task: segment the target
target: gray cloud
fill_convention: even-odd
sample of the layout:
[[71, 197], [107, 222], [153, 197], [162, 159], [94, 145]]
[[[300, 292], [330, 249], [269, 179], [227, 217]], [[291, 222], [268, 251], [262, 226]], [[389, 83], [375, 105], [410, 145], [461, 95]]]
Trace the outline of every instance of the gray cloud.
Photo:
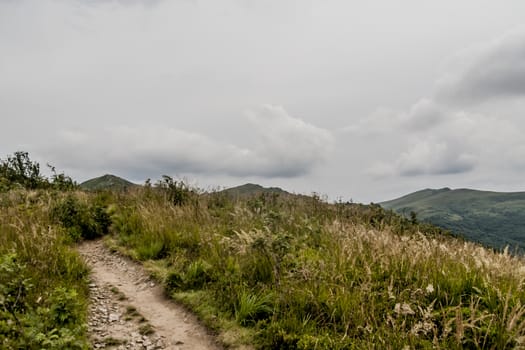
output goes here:
[[367, 173], [373, 177], [379, 179], [391, 176], [400, 176], [407, 177], [435, 175], [446, 175], [466, 173], [474, 169], [478, 162], [477, 156], [467, 151], [464, 146], [458, 144], [452, 140], [421, 140], [412, 144], [398, 156], [396, 160], [392, 162], [376, 162], [367, 169]]
[[412, 146], [408, 151], [401, 154], [397, 162], [397, 166], [400, 175], [405, 176], [432, 175], [443, 175], [464, 173], [472, 170], [476, 164], [476, 158], [473, 154], [465, 153], [461, 148], [456, 149], [446, 142], [440, 142], [422, 141]]
[[435, 127], [446, 120], [447, 116], [446, 109], [429, 98], [422, 98], [415, 103], [405, 112], [401, 112], [383, 108], [378, 109], [369, 116], [352, 125], [344, 127], [342, 132], [372, 134], [389, 132], [393, 130], [403, 130], [411, 132], [422, 132]]
[[[479, 4], [479, 0], [422, 2], [410, 0], [403, 4], [373, 0], [367, 2], [331, 0], [153, 0], [0, 0], [0, 158], [21, 148], [80, 180], [109, 171], [137, 181], [165, 173], [186, 176], [211, 185], [260, 182], [308, 193], [313, 190], [334, 196], [347, 195], [357, 200], [382, 199], [421, 187], [489, 184], [519, 188], [523, 187], [523, 142], [525, 99], [500, 97], [521, 94], [521, 37], [511, 43], [510, 35], [475, 50], [466, 50], [436, 88], [435, 78], [446, 59], [457, 50], [523, 24], [525, 2], [517, 0]], [[293, 118], [276, 107], [258, 108], [243, 118], [242, 111], [248, 106], [258, 106], [264, 103], [283, 105]], [[370, 174], [388, 176], [387, 181], [372, 181]], [[496, 103], [473, 103], [493, 99]], [[471, 16], [475, 6], [477, 20]]]
[[452, 61], [456, 64], [436, 83], [437, 91], [430, 97], [420, 99], [405, 112], [380, 109], [349, 129], [353, 132], [376, 133], [380, 135], [392, 134], [398, 137], [391, 143], [398, 153], [389, 160], [378, 160], [367, 168], [367, 174], [375, 178], [394, 176], [413, 177], [417, 176], [463, 174], [467, 173], [479, 166], [498, 166], [508, 169], [522, 169], [520, 155], [523, 149], [519, 131], [523, 124], [518, 121], [498, 115], [500, 110], [509, 110], [508, 105], [496, 104], [497, 108], [480, 113], [473, 110], [473, 105], [488, 101], [498, 102], [500, 99], [525, 95], [525, 32], [513, 32], [490, 42], [467, 49], [456, 55]]
[[463, 51], [456, 59], [456, 64], [463, 66], [455, 72], [450, 72], [437, 81], [437, 98], [447, 103], [456, 103], [471, 104], [499, 98], [521, 96], [525, 95], [525, 31], [505, 35], [489, 43]]
[[413, 104], [407, 113], [401, 116], [401, 122], [403, 127], [415, 130], [422, 130], [432, 128], [444, 121], [447, 116], [443, 107], [437, 104], [432, 99], [424, 98]]
[[65, 166], [78, 169], [103, 168], [121, 173], [132, 173], [138, 176], [154, 176], [166, 173], [171, 174], [224, 174], [232, 176], [295, 177], [307, 174], [316, 166], [324, 161], [333, 147], [333, 137], [328, 131], [307, 123], [297, 118], [291, 117], [282, 107], [267, 105], [255, 111], [247, 112], [251, 128], [244, 131], [252, 137], [252, 144], [245, 148], [230, 143], [226, 143], [202, 134], [159, 125], [134, 127], [127, 126], [108, 128], [98, 132], [72, 131], [62, 131], [59, 135], [59, 144], [48, 150], [49, 156], [58, 158]]

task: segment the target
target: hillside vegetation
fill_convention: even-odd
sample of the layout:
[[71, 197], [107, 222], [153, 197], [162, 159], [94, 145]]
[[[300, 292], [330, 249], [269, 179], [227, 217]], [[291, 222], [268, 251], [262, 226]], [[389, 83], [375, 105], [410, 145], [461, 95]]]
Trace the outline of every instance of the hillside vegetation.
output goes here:
[[284, 196], [278, 193], [264, 193], [244, 198], [234, 198], [224, 193], [201, 194], [184, 183], [165, 176], [161, 181], [124, 192], [86, 193], [78, 190], [60, 191], [48, 187], [32, 190], [17, 188], [0, 193], [0, 343], [5, 348], [53, 349], [86, 347], [84, 328], [86, 309], [86, 270], [70, 246], [75, 241], [103, 236], [110, 247], [141, 261], [164, 286], [168, 295], [190, 308], [215, 332], [227, 348], [241, 348], [244, 343], [260, 349], [510, 349], [525, 348], [525, 262], [519, 257], [487, 250], [478, 245], [454, 239], [435, 227], [417, 223], [374, 205], [344, 203], [328, 204], [316, 197]]
[[444, 189], [434, 190], [429, 189], [416, 192], [394, 200], [381, 203], [383, 207], [405, 215], [415, 212], [420, 220], [426, 221], [444, 228], [463, 236], [469, 240], [481, 243], [490, 247], [501, 249], [508, 245], [513, 252], [516, 248], [519, 252], [525, 252], [525, 192], [506, 193], [490, 192], [465, 189], [451, 190], [445, 187]]
[[107, 174], [102, 176], [88, 180], [83, 182], [79, 185], [81, 189], [91, 191], [109, 190], [124, 191], [132, 188], [138, 186], [131, 182], [120, 177], [113, 175]]
[[80, 239], [98, 237], [108, 232], [110, 220], [101, 198], [74, 191], [77, 187], [70, 178], [62, 174], [55, 174], [50, 179], [43, 176], [37, 163], [31, 161], [26, 153], [20, 152], [0, 162], [0, 349], [89, 349], [86, 333], [86, 327], [88, 270], [73, 248], [73, 244]]
[[327, 204], [314, 197], [282, 197], [278, 194], [267, 193], [235, 201], [221, 192], [203, 197], [188, 191], [184, 201], [174, 206], [169, 188], [145, 188], [119, 198], [114, 208], [112, 246], [145, 263], [156, 277], [163, 282], [169, 295], [196, 311], [207, 325], [218, 332], [223, 343], [232, 347], [247, 343], [263, 349], [397, 349], [434, 348], [453, 349], [470, 348], [501, 349], [525, 346], [525, 309], [523, 305], [525, 265], [522, 260], [504, 253], [496, 254], [474, 244], [453, 239], [432, 226], [418, 225], [379, 207], [345, 203]]

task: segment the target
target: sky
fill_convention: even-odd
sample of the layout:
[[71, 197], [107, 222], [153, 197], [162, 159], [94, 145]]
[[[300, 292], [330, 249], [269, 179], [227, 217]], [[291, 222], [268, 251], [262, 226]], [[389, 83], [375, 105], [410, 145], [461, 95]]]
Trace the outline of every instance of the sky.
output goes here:
[[521, 0], [493, 1], [477, 0], [403, 1], [303, 0], [0, 0], [0, 159], [21, 150], [43, 164], [50, 163], [79, 182], [109, 172], [139, 183], [169, 175], [204, 189], [216, 189], [251, 182], [306, 194], [315, 192], [335, 201], [378, 202], [426, 188], [469, 188], [498, 191], [525, 191], [525, 2]]

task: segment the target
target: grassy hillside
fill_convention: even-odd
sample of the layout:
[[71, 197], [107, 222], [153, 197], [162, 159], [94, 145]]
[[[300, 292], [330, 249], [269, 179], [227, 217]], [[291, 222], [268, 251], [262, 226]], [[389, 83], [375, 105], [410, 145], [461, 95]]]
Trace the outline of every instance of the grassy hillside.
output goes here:
[[474, 241], [499, 249], [509, 244], [511, 250], [516, 249], [525, 250], [525, 192], [507, 193], [480, 191], [465, 189], [452, 190], [446, 188], [437, 190], [428, 189], [416, 192], [397, 199], [381, 203], [384, 208], [391, 209], [406, 216], [412, 211], [416, 213], [419, 220], [427, 221], [452, 231]]
[[[140, 186], [125, 192], [105, 192], [98, 194], [73, 190], [57, 190], [44, 183], [41, 189], [31, 190], [10, 186], [0, 193], [0, 346], [7, 349], [84, 349], [88, 347], [85, 334], [87, 283], [87, 270], [71, 247], [75, 241], [106, 235], [106, 241], [112, 248], [142, 262], [164, 287], [166, 294], [190, 308], [212, 329], [227, 348], [240, 349], [246, 345], [264, 349], [525, 349], [525, 261], [522, 257], [491, 251], [478, 245], [449, 237], [433, 226], [418, 224], [375, 205], [345, 203], [329, 204], [316, 197], [292, 196], [264, 192], [250, 197], [229, 197], [221, 193], [201, 194], [182, 183], [166, 178], [154, 186]], [[415, 194], [419, 201], [453, 192], [446, 190]], [[467, 191], [468, 202], [476, 201], [474, 193]]]
[[112, 247], [142, 262], [164, 286], [168, 295], [195, 311], [228, 348], [240, 348], [247, 344], [259, 349], [422, 349], [426, 348], [459, 349], [511, 349], [525, 347], [525, 284], [525, 262], [520, 258], [492, 252], [476, 245], [444, 236], [433, 227], [419, 225], [374, 205], [346, 204], [328, 204], [315, 197], [284, 196], [265, 193], [248, 198], [229, 198], [220, 193], [202, 195], [186, 186], [138, 187], [128, 192], [102, 193], [13, 190], [0, 194], [0, 340], [6, 348], [86, 349], [85, 328], [87, 271], [69, 245], [76, 240], [93, 238], [109, 232], [106, 240]]
[[117, 176], [113, 175], [106, 174], [106, 175], [88, 180], [80, 184], [80, 188], [87, 190], [93, 191], [102, 190], [117, 190], [121, 191], [130, 189], [138, 185]]
[[77, 192], [65, 192], [45, 189], [33, 190], [18, 189], [0, 193], [0, 349], [89, 349], [86, 333], [87, 308], [89, 271], [74, 250], [74, 243], [81, 238], [92, 238], [107, 232], [109, 216], [104, 215], [105, 209], [93, 195]]
[[248, 197], [265, 193], [286, 194], [289, 193], [277, 187], [271, 187], [267, 188], [256, 184], [247, 183], [247, 184], [242, 185], [226, 189], [220, 192], [226, 194], [233, 197]]
[[511, 349], [525, 346], [525, 307], [521, 304], [525, 295], [525, 262], [519, 258], [492, 252], [474, 244], [447, 237], [431, 226], [419, 225], [374, 205], [344, 204], [328, 204], [315, 197], [291, 197], [265, 193], [247, 198], [229, 198], [222, 193], [198, 195], [199, 191], [188, 192], [183, 202], [166, 200], [173, 197], [149, 188], [142, 188], [117, 198], [112, 210], [113, 232], [108, 241], [112, 247], [143, 262], [164, 285], [169, 296], [194, 310], [228, 348], [238, 348], [247, 343], [261, 349], [464, 349]]

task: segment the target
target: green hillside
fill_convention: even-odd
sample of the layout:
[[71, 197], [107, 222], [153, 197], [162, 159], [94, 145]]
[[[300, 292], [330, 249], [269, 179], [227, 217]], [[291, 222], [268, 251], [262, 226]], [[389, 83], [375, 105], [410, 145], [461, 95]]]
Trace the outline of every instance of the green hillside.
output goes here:
[[441, 189], [426, 189], [392, 200], [380, 203], [383, 207], [408, 216], [412, 212], [416, 212], [418, 220], [430, 222], [463, 236], [468, 239], [499, 249], [509, 245], [511, 249], [525, 250], [525, 192], [505, 193], [462, 189], [452, 190], [448, 188]]
[[80, 184], [80, 187], [85, 190], [97, 191], [98, 190], [126, 190], [139, 185], [137, 185], [129, 181], [114, 175], [106, 174], [106, 175], [88, 180]]
[[256, 195], [272, 193], [283, 194], [290, 194], [278, 187], [271, 187], [267, 188], [257, 184], [248, 183], [246, 184], [226, 189], [221, 192], [229, 195], [235, 197], [248, 197]]

